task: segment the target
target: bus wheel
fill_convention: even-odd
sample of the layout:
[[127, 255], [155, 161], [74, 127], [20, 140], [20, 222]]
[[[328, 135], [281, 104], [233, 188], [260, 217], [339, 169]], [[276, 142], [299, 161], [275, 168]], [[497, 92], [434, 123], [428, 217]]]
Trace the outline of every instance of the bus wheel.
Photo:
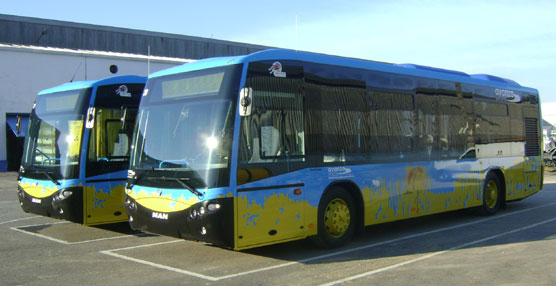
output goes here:
[[483, 215], [492, 215], [496, 213], [499, 209], [501, 204], [501, 184], [499, 178], [494, 173], [489, 173], [486, 178], [485, 183], [483, 190], [483, 204], [479, 212]]
[[318, 216], [318, 234], [313, 238], [316, 244], [324, 248], [333, 248], [341, 246], [347, 243], [352, 237], [354, 233], [356, 217], [355, 212], [355, 205], [353, 199], [349, 193], [342, 188], [338, 187], [333, 187], [327, 191], [319, 205]]

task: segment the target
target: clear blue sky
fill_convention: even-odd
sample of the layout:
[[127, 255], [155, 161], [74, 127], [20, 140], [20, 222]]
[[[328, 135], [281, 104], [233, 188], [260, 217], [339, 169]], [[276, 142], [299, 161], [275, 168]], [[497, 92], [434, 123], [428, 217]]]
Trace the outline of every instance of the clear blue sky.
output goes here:
[[444, 0], [429, 0], [305, 1], [301, 0], [265, 1], [206, 1], [172, 0], [164, 1], [122, 0], [72, 1], [64, 0], [5, 1], [1, 6], [0, 13], [76, 22], [196, 36], [302, 50], [396, 63], [412, 63], [457, 70], [471, 74], [485, 73], [512, 79], [523, 85], [538, 88], [543, 102], [556, 102], [556, 0], [505, 1], [501, 0]]

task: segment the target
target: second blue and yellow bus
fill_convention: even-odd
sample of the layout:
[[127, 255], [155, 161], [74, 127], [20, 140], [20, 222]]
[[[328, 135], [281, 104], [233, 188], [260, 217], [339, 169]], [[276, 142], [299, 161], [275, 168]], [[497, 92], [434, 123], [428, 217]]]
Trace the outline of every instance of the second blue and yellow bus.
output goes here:
[[18, 181], [18, 194], [20, 205], [24, 211], [88, 225], [94, 225], [126, 221], [127, 217], [124, 204], [124, 189], [129, 161], [129, 150], [136, 113], [144, 86], [147, 77], [131, 76], [119, 76], [98, 80], [71, 82], [39, 92], [31, 112]]
[[323, 247], [337, 247], [349, 241], [357, 231], [366, 226], [472, 207], [486, 215], [493, 214], [507, 202], [523, 199], [542, 189], [541, 129], [538, 91], [507, 79], [489, 75], [471, 75], [461, 72], [410, 64], [393, 64], [286, 50], [268, 50], [244, 56], [208, 59], [158, 72], [149, 77], [138, 113], [132, 146], [126, 204], [131, 226], [135, 229], [209, 243], [238, 250], [311, 237]]

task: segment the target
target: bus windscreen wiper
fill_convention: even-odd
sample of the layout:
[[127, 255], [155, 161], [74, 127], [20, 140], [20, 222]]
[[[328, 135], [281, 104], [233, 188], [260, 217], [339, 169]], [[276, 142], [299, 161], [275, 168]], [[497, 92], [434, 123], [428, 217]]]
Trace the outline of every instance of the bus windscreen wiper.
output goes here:
[[161, 177], [156, 177], [159, 179], [165, 181], [174, 181], [180, 184], [180, 185], [188, 190], [192, 193], [199, 197], [203, 197], [204, 195], [203, 193], [197, 190], [189, 183], [188, 182], [189, 179], [187, 178], [169, 177], [163, 176]]
[[33, 171], [33, 173], [36, 173], [43, 174], [54, 183], [57, 185], [60, 185], [60, 182], [53, 177], [49, 172], [45, 171]]
[[60, 182], [53, 177], [49, 172], [45, 171], [40, 171], [44, 174], [53, 182], [57, 185], [60, 185]]
[[[155, 171], [155, 167], [151, 167], [147, 169], [139, 169], [138, 172], [137, 172], [133, 170], [128, 170], [127, 180], [128, 182], [128, 188], [132, 188], [136, 183], [142, 179], [146, 172], [144, 171]], [[149, 179], [158, 178], [156, 177], [152, 177], [146, 176], [145, 179]]]

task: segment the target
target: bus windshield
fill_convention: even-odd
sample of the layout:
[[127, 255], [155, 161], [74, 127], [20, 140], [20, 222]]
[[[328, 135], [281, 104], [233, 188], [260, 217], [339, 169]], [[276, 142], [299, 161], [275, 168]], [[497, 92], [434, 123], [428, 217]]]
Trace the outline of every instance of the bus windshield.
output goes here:
[[90, 98], [90, 89], [82, 89], [49, 94], [39, 95], [30, 117], [29, 130], [25, 143], [22, 161], [22, 165], [29, 177], [51, 180], [78, 178], [79, 174], [79, 162], [85, 111]]
[[231, 145], [235, 112], [235, 98], [238, 93], [240, 66], [211, 69], [149, 79], [140, 107], [135, 128], [131, 158], [131, 168], [142, 185], [159, 186], [174, 188], [183, 188], [184, 183], [191, 189], [228, 186], [229, 182]]

